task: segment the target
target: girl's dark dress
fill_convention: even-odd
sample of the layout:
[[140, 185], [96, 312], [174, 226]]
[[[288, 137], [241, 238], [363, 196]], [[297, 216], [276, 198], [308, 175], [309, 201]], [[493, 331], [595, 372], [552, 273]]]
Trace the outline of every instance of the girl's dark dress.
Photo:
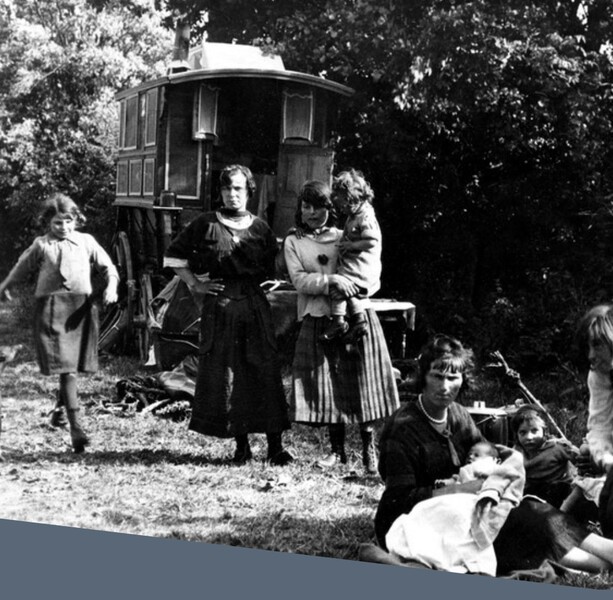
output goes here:
[[270, 306], [259, 284], [273, 273], [276, 250], [276, 238], [266, 223], [256, 217], [246, 230], [229, 229], [220, 222], [215, 213], [205, 213], [194, 220], [169, 246], [165, 256], [172, 258], [186, 259], [192, 272], [196, 274], [208, 273], [210, 279], [222, 279], [226, 289], [216, 296], [206, 294], [202, 310], [198, 373], [189, 428], [202, 434], [220, 437], [234, 437], [250, 433], [278, 433], [289, 428], [288, 410], [281, 379]]
[[[404, 513], [409, 513], [419, 501], [432, 497], [435, 479], [448, 478], [459, 470], [460, 465], [464, 464], [470, 447], [482, 438], [467, 410], [456, 402], [451, 405], [449, 411], [447, 435], [443, 435], [434, 429], [414, 402], [400, 408], [387, 423], [380, 438], [380, 456], [379, 471], [386, 484], [375, 518], [375, 529], [380, 546], [385, 547], [385, 535], [396, 518]], [[514, 570], [538, 568], [545, 559], [558, 560], [574, 547], [578, 546], [590, 532], [569, 516], [547, 503], [527, 497], [509, 515], [494, 543], [497, 562], [497, 573], [502, 576]]]

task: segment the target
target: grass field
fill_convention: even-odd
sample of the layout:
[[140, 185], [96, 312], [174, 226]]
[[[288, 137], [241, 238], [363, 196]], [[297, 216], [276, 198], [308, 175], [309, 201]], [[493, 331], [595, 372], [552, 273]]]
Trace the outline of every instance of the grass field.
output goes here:
[[[0, 464], [0, 518], [149, 536], [196, 541], [342, 559], [356, 559], [360, 543], [373, 541], [373, 516], [383, 487], [378, 477], [363, 474], [358, 431], [349, 431], [349, 464], [324, 473], [314, 468], [314, 460], [327, 450], [326, 430], [295, 426], [286, 435], [287, 446], [298, 460], [288, 467], [270, 467], [264, 461], [267, 446], [263, 436], [253, 436], [254, 461], [239, 467], [230, 463], [234, 442], [201, 436], [188, 431], [186, 423], [140, 412], [114, 410], [107, 402], [116, 395], [115, 385], [118, 380], [144, 371], [136, 361], [125, 357], [102, 357], [98, 374], [80, 379], [80, 396], [85, 409], [85, 424], [93, 442], [84, 455], [72, 454], [68, 431], [55, 429], [48, 424], [48, 414], [54, 402], [57, 383], [56, 378], [40, 376], [29, 341], [30, 333], [18, 326], [9, 303], [0, 304], [0, 345], [25, 343], [20, 355], [0, 373], [0, 398], [3, 421], [0, 444], [3, 460]], [[613, 578], [578, 575], [566, 580], [565, 584], [594, 588], [613, 588]]]

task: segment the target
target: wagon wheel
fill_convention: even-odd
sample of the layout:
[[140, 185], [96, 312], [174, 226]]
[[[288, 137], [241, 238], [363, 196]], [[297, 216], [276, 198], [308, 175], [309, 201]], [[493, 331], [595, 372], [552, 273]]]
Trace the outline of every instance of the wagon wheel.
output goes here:
[[112, 247], [113, 258], [118, 270], [120, 279], [119, 290], [118, 289], [120, 302], [123, 306], [127, 314], [127, 322], [126, 335], [129, 340], [132, 335], [132, 331], [136, 290], [135, 289], [134, 268], [128, 235], [124, 231], [120, 231], [117, 235]]
[[134, 270], [128, 237], [125, 232], [119, 231], [112, 242], [111, 257], [119, 272], [118, 303], [109, 307], [103, 312], [101, 319], [99, 343], [99, 350], [106, 350], [121, 342], [124, 347], [131, 338], [134, 313], [135, 286], [134, 281]]
[[152, 338], [150, 326], [150, 322], [153, 317], [151, 313], [150, 305], [153, 298], [151, 279], [150, 274], [143, 274], [140, 278], [140, 285], [139, 289], [138, 300], [135, 306], [135, 312], [133, 320], [135, 339], [135, 344], [140, 360], [146, 363], [150, 357]]

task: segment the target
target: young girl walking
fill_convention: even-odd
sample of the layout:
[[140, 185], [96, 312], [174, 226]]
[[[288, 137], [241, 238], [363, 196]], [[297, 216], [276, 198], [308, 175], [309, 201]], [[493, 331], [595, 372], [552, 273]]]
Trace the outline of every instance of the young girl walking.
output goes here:
[[35, 239], [0, 285], [0, 299], [9, 286], [31, 274], [38, 273], [35, 291], [34, 334], [37, 357], [43, 375], [59, 375], [58, 401], [52, 415], [52, 425], [60, 425], [65, 407], [69, 423], [72, 446], [75, 453], [82, 453], [90, 441], [81, 424], [79, 400], [77, 393], [77, 372], [93, 373], [98, 369], [98, 308], [92, 296], [91, 267], [98, 269], [107, 282], [103, 294], [103, 304], [110, 304], [117, 301], [118, 274], [109, 256], [91, 235], [79, 232], [75, 229], [85, 224], [85, 217], [71, 198], [56, 192], [46, 200], [41, 211], [40, 220], [47, 228], [46, 234]]

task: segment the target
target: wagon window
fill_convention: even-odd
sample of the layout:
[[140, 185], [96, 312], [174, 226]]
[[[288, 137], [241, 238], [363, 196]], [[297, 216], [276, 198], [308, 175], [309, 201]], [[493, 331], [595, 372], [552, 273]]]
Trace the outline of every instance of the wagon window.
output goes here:
[[120, 146], [125, 149], [131, 149], [136, 148], [137, 142], [138, 116], [138, 95], [134, 95], [122, 101], [122, 105], [121, 114], [122, 118], [120, 140]]
[[147, 92], [145, 96], [145, 114], [144, 137], [144, 146], [150, 146], [156, 143], [157, 108], [158, 91], [156, 88]]
[[284, 142], [294, 139], [297, 140], [305, 140], [312, 144], [313, 139], [314, 107], [313, 91], [289, 89], [284, 91], [283, 100], [283, 131], [282, 136]]
[[204, 84], [201, 84], [197, 93], [197, 98], [194, 104], [193, 135], [193, 139], [198, 140], [214, 138], [217, 133], [217, 112], [219, 88]]
[[141, 195], [142, 183], [142, 160], [130, 160], [129, 163], [129, 195]]
[[166, 189], [175, 192], [178, 198], [198, 198], [201, 182], [201, 143], [192, 141], [193, 91], [174, 90], [169, 102], [169, 122], [167, 131], [166, 150], [167, 169], [166, 174]]
[[151, 158], [147, 158], [144, 160], [143, 179], [143, 196], [150, 196], [154, 194], [154, 169], [155, 159]]
[[116, 191], [117, 195], [127, 195], [128, 191], [128, 165], [127, 161], [120, 161], [117, 165], [117, 172]]

